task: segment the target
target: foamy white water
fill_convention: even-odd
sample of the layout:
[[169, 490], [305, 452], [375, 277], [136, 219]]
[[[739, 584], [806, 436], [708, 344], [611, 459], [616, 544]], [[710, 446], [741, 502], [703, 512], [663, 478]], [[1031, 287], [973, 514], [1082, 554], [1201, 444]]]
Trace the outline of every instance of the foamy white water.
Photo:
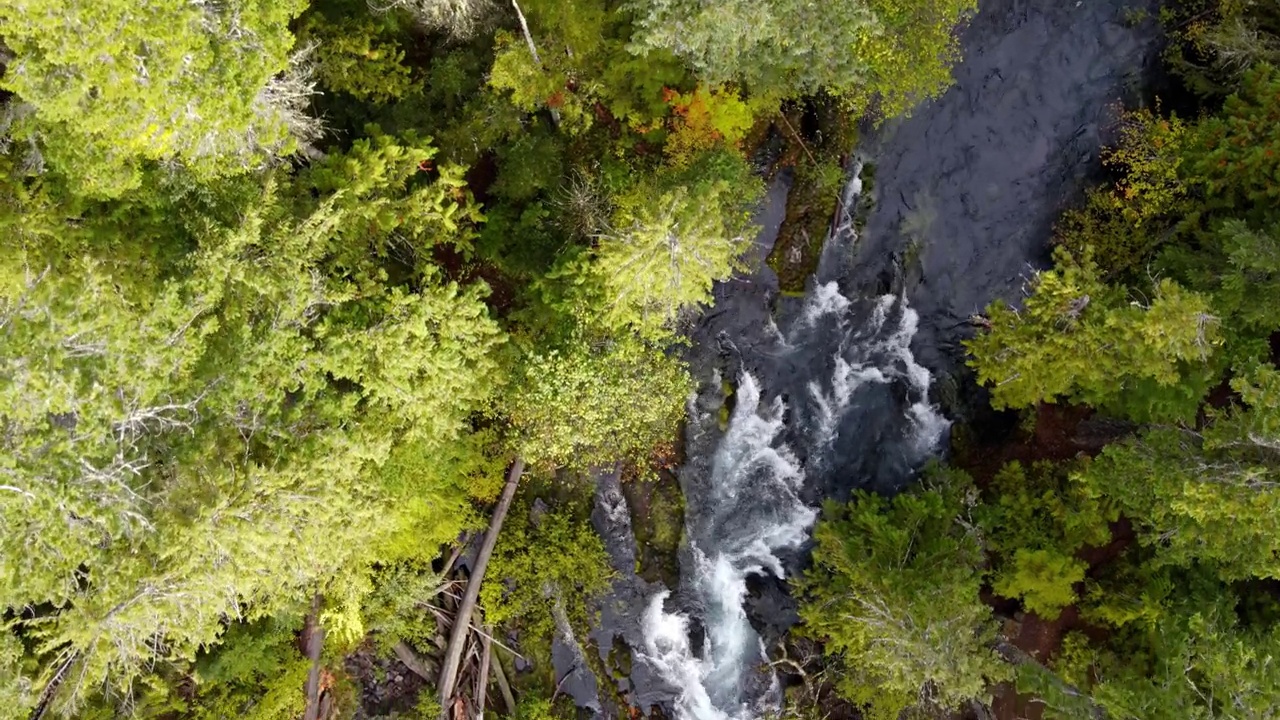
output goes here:
[[713, 460], [709, 502], [725, 508], [763, 493], [773, 505], [772, 522], [727, 537], [718, 547], [704, 549], [691, 540], [690, 552], [694, 563], [693, 589], [704, 611], [705, 641], [701, 657], [695, 656], [688, 636], [690, 621], [684, 614], [666, 612], [663, 607], [669, 593], [659, 593], [651, 601], [644, 619], [646, 646], [644, 655], [672, 685], [682, 690], [677, 710], [680, 717], [701, 720], [748, 720], [764, 709], [742, 694], [743, 679], [751, 665], [767, 657], [762, 642], [748, 620], [743, 604], [749, 574], [768, 572], [782, 578], [784, 570], [776, 552], [785, 548], [798, 548], [806, 539], [817, 514], [798, 497], [805, 478], [794, 453], [777, 439], [784, 427], [784, 406], [779, 398], [761, 408], [760, 390], [754, 377], [744, 374], [736, 391], [737, 404]]
[[[933, 452], [949, 423], [927, 399], [932, 377], [915, 359], [909, 347], [917, 331], [918, 314], [895, 295], [879, 296], [857, 327], [851, 327], [854, 304], [834, 281], [814, 284], [796, 318], [784, 334], [770, 318], [765, 336], [776, 342], [770, 360], [783, 369], [780, 386], [765, 403], [759, 379], [746, 371], [740, 375], [729, 425], [712, 453], [704, 447], [699, 457], [711, 457], [710, 467], [697, 464], [685, 489], [687, 554], [682, 558], [681, 612], [667, 612], [670, 590], [652, 596], [642, 619], [645, 646], [639, 656], [680, 693], [674, 709], [679, 720], [755, 720], [779, 712], [782, 696], [777, 677], [767, 670], [768, 650], [749, 620], [745, 605], [750, 575], [770, 575], [784, 580], [783, 557], [805, 545], [818, 512], [802, 500], [807, 474], [820, 481], [843, 466], [834, 463], [843, 426], [854, 423], [852, 433], [862, 432], [850, 412], [859, 397], [892, 397], [882, 388], [867, 396], [859, 393], [871, 386], [905, 386], [908, 404], [896, 404], [890, 424], [908, 436], [892, 436], [890, 452], [901, 452], [903, 465], [913, 465]], [[834, 235], [825, 243], [817, 277], [838, 277], [857, 239], [852, 217], [862, 186], [855, 170], [843, 198], [844, 211]], [[690, 404], [693, 437], [713, 439], [717, 421]], [[788, 408], [780, 394], [787, 391], [796, 407]], [[695, 639], [691, 635], [700, 624], [703, 633]], [[718, 370], [712, 386], [719, 388]]]

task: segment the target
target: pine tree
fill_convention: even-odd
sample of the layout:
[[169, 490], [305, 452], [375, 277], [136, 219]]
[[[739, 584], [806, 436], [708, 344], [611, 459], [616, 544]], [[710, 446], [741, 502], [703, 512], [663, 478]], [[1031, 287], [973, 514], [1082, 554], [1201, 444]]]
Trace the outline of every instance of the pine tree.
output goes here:
[[814, 566], [798, 583], [803, 598], [800, 611], [806, 633], [823, 640], [829, 653], [840, 657], [841, 673], [836, 687], [843, 696], [867, 708], [869, 718], [896, 719], [905, 708], [922, 705], [951, 710], [970, 699], [988, 697], [988, 686], [1008, 677], [1010, 672], [993, 650], [996, 626], [990, 611], [980, 600], [982, 552], [976, 536], [964, 520], [966, 499], [973, 491], [964, 475], [937, 473], [925, 487], [904, 492], [891, 499], [859, 491], [847, 507], [830, 505], [815, 531]]
[[1068, 400], [1106, 409], [1141, 420], [1190, 418], [1218, 370], [1212, 356], [1220, 342], [1219, 321], [1211, 312], [1209, 299], [1165, 279], [1158, 282], [1150, 302], [1128, 301], [1124, 290], [1104, 283], [1089, 255], [1077, 260], [1059, 247], [1054, 269], [1038, 273], [1021, 310], [997, 301], [987, 310], [991, 330], [965, 342], [980, 383], [992, 386], [992, 405], [998, 408], [1028, 407], [1037, 403]]
[[903, 113], [923, 99], [937, 95], [951, 83], [950, 66], [958, 56], [955, 27], [977, 8], [970, 0], [864, 0], [840, 3], [813, 3], [790, 0], [732, 0], [710, 4], [699, 0], [636, 0], [637, 32], [632, 47], [638, 53], [667, 50], [687, 60], [698, 72], [703, 81], [713, 84], [735, 82], [744, 84], [752, 94], [777, 98], [795, 97], [824, 90], [841, 97], [861, 111], [874, 104], [885, 117]]
[[112, 198], [140, 185], [140, 161], [177, 162], [202, 173], [215, 174], [251, 168], [316, 138], [318, 124], [306, 114], [310, 91], [304, 64], [293, 53], [294, 38], [287, 25], [306, 5], [305, 0], [232, 0], [228, 2], [164, 0], [142, 6], [126, 0], [15, 0], [0, 6], [0, 33], [13, 56], [0, 82], [0, 87], [13, 93], [2, 124], [14, 138], [12, 152], [31, 152], [26, 163], [36, 171], [46, 164], [84, 193]]
[[1199, 562], [1215, 569], [1225, 581], [1256, 577], [1280, 578], [1280, 488], [1276, 483], [1276, 452], [1280, 445], [1280, 373], [1270, 368], [1259, 368], [1232, 381], [1245, 406], [1216, 415], [1213, 424], [1202, 432], [1158, 427], [1132, 441], [1108, 447], [1101, 456], [1076, 476], [1088, 493], [1106, 493], [1139, 529], [1141, 541], [1154, 549], [1157, 561], [1185, 567]]
[[[225, 219], [212, 215], [175, 222], [123, 222], [155, 233], [116, 240], [193, 247], [147, 288], [129, 283], [129, 266], [114, 268], [89, 257], [40, 255], [17, 247], [5, 255], [6, 276], [24, 280], [0, 299], [0, 414], [6, 425], [0, 458], [0, 606], [43, 608], [20, 622], [42, 661], [40, 683], [65, 662], [75, 663], [74, 681], [61, 688], [57, 707], [69, 712], [94, 693], [126, 697], [145, 667], [157, 661], [191, 661], [199, 649], [216, 643], [230, 619], [253, 619], [286, 613], [320, 590], [331, 596], [328, 621], [337, 633], [360, 634], [358, 611], [370, 565], [403, 544], [404, 530], [439, 524], [419, 540], [449, 538], [466, 519], [466, 474], [438, 477], [407, 469], [405, 452], [448, 457], [460, 443], [471, 443], [470, 418], [488, 405], [502, 378], [495, 352], [505, 338], [482, 302], [484, 286], [447, 283], [424, 266], [413, 286], [393, 286], [373, 255], [345, 252], [358, 227], [367, 235], [401, 225], [378, 210], [439, 199], [408, 227], [450, 242], [446, 226], [464, 215], [448, 186], [408, 188], [398, 173], [361, 174], [356, 154], [330, 162], [376, 182], [318, 193], [316, 176], [303, 176], [296, 187], [270, 180]], [[113, 219], [104, 219], [94, 233], [105, 233]]]

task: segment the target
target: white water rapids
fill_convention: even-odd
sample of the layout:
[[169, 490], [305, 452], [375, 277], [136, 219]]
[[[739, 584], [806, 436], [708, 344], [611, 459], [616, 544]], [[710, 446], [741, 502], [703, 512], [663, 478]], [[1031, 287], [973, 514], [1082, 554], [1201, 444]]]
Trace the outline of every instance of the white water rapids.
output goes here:
[[[705, 486], [687, 496], [688, 556], [682, 569], [684, 590], [705, 632], [701, 644], [691, 639], [695, 620], [687, 613], [666, 611], [669, 590], [652, 596], [643, 618], [644, 646], [641, 657], [680, 692], [676, 713], [681, 720], [752, 720], [776, 713], [782, 700], [777, 678], [766, 669], [767, 649], [748, 619], [745, 603], [748, 577], [755, 574], [785, 575], [779, 552], [798, 550], [807, 540], [818, 513], [801, 500], [807, 474], [829, 473], [844, 418], [865, 386], [898, 384], [906, 393], [904, 437], [885, 452], [901, 452], [914, 464], [931, 453], [949, 424], [927, 400], [931, 375], [913, 359], [909, 346], [916, 330], [917, 316], [900, 298], [890, 295], [878, 299], [860, 328], [849, 328], [851, 303], [833, 282], [815, 287], [787, 337], [778, 338], [782, 354], [835, 350], [828, 376], [809, 381], [789, 409], [780, 395], [764, 401], [760, 381], [745, 370], [738, 379], [732, 415], [712, 457]], [[786, 440], [787, 436], [803, 443], [804, 463]]]

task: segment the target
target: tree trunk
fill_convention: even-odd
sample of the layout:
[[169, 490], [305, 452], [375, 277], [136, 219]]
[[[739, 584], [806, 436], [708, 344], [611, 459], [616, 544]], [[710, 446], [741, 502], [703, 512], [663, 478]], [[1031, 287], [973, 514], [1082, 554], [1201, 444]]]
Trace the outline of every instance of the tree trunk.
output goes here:
[[492, 667], [493, 673], [509, 715], [514, 715], [516, 711], [516, 703], [503, 667], [500, 654], [495, 651], [492, 660]]
[[[1092, 717], [1096, 720], [1104, 720], [1107, 716], [1105, 710], [1096, 703], [1089, 694], [1064, 681], [1056, 675], [1045, 669], [1056, 688], [1068, 696], [1084, 699], [1089, 706]], [[1017, 647], [1010, 642], [1001, 640], [996, 643], [994, 649], [1004, 660], [1015, 665], [1029, 665], [1044, 668], [1037, 660], [1025, 651]]]
[[318, 720], [320, 713], [320, 691], [321, 651], [324, 633], [319, 620], [322, 598], [317, 592], [313, 597], [310, 615], [307, 625], [309, 629], [309, 637], [307, 641], [307, 653], [311, 663], [306, 686], [306, 704], [304, 720]]
[[475, 698], [476, 720], [483, 720], [489, 679], [492, 654], [492, 643], [488, 634], [482, 631], [481, 636], [481, 651], [479, 667], [477, 674], [477, 682]]
[[405, 642], [401, 641], [395, 644], [393, 651], [396, 656], [408, 669], [429, 682], [437, 678], [436, 669], [430, 659], [419, 655]]
[[[511, 0], [513, 6], [517, 14], [520, 26], [528, 47], [536, 64], [542, 69], [543, 65], [527, 24], [526, 19], [522, 12], [517, 0]], [[553, 107], [550, 110], [554, 126], [558, 128], [560, 121], [559, 110]]]
[[489, 528], [483, 541], [467, 584], [466, 590], [457, 611], [442, 665], [439, 683], [439, 700], [442, 708], [450, 708], [460, 662], [471, 623], [467, 622], [475, 609], [481, 584], [503, 523], [508, 512], [524, 468], [523, 459], [517, 456], [510, 468], [502, 495], [493, 513]]
[[29, 720], [41, 720], [51, 705], [58, 689], [65, 679], [70, 668], [79, 657], [79, 651], [72, 651], [47, 683], [36, 705], [32, 710], [29, 716]]

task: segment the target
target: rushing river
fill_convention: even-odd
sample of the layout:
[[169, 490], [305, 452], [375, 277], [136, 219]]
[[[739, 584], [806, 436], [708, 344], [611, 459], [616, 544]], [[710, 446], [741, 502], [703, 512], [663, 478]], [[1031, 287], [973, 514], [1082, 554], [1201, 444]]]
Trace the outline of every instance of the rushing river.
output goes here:
[[[768, 649], [753, 626], [746, 607], [749, 577], [767, 575], [781, 580], [804, 544], [818, 515], [808, 479], [861, 470], [850, 463], [850, 450], [894, 460], [895, 475], [876, 479], [890, 483], [904, 482], [911, 470], [934, 451], [948, 424], [928, 399], [931, 375], [913, 359], [910, 348], [919, 316], [893, 294], [858, 303], [844, 295], [835, 279], [815, 284], [798, 309], [778, 325], [766, 321], [746, 352], [726, 335], [719, 335], [720, 360], [734, 375], [728, 426], [721, 431], [723, 395], [718, 368], [690, 409], [687, 439], [690, 460], [680, 475], [686, 499], [686, 550], [682, 556], [678, 609], [668, 609], [672, 594], [662, 590], [652, 595], [643, 617], [644, 646], [639, 656], [678, 690], [677, 715], [692, 720], [751, 720], [777, 710], [782, 695], [776, 678], [767, 669]], [[827, 248], [850, 250], [856, 238], [848, 218]], [[853, 183], [845, 207], [854, 207], [858, 185]], [[818, 279], [835, 273], [825, 262]], [[832, 260], [846, 253], [827, 252]]]
[[[1098, 153], [1119, 102], [1135, 102], [1158, 32], [1132, 12], [1146, 0], [980, 0], [980, 13], [961, 34], [964, 60], [955, 70], [956, 85], [942, 97], [865, 135], [859, 155], [874, 166], [873, 204], [860, 238], [847, 215], [824, 248], [821, 264], [803, 299], [780, 296], [773, 272], [764, 266], [785, 207], [787, 176], [775, 178], [761, 213], [757, 271], [716, 286], [716, 301], [696, 326], [688, 359], [701, 387], [689, 408], [685, 466], [678, 472], [686, 503], [685, 539], [680, 556], [680, 583], [670, 588], [638, 578], [629, 514], [615, 475], [601, 476], [594, 518], [620, 576], [590, 637], [611, 666], [617, 694], [642, 711], [659, 705], [683, 720], [754, 720], [779, 707], [782, 689], [767, 662], [782, 634], [799, 619], [782, 581], [802, 568], [808, 540], [822, 501], [846, 499], [855, 487], [893, 493], [942, 445], [948, 424], [936, 405], [939, 380], [962, 365], [958, 342], [968, 330], [967, 318], [996, 297], [1015, 299], [1028, 272], [1044, 263], [1052, 221], [1098, 167]], [[562, 666], [581, 676], [566, 685], [581, 705], [613, 716], [582, 664], [566, 658]], [[863, 184], [855, 172], [846, 192], [844, 208], [856, 206]], [[618, 643], [630, 649], [631, 663], [616, 665]], [[968, 381], [947, 378], [952, 391]]]

